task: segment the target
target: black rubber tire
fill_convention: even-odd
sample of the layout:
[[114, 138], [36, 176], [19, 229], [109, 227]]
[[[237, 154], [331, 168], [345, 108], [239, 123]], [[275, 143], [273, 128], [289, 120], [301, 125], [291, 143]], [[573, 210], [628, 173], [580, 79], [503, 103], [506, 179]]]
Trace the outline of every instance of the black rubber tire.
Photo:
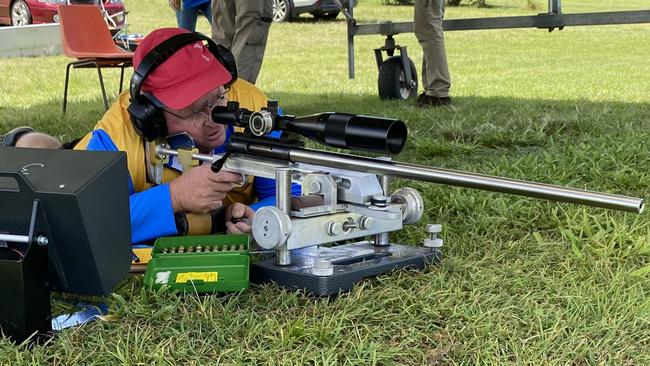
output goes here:
[[405, 85], [405, 75], [400, 56], [392, 56], [384, 61], [379, 68], [378, 85], [379, 98], [383, 100], [390, 99], [398, 99], [405, 100], [413, 98], [417, 95], [418, 85], [418, 80], [417, 71], [413, 62], [409, 57], [408, 61], [414, 83], [411, 87]]
[[314, 12], [310, 13], [314, 16], [314, 18], [321, 20], [332, 20], [336, 19], [340, 12], [341, 11], [333, 11], [331, 12], [326, 12], [328, 13], [320, 12]]

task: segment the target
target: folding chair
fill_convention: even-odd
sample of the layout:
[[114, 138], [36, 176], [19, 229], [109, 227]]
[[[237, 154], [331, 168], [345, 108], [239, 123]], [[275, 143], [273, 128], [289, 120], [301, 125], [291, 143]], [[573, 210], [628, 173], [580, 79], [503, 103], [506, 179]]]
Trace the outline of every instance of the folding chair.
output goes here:
[[98, 7], [93, 5], [58, 5], [58, 12], [60, 19], [62, 46], [65, 55], [78, 60], [69, 63], [66, 68], [66, 73], [63, 106], [63, 114], [66, 110], [70, 67], [79, 68], [97, 68], [105, 109], [109, 109], [101, 68], [121, 68], [120, 85], [119, 92], [123, 91], [124, 67], [132, 67], [133, 52], [126, 51], [118, 47], [113, 40], [108, 27]]

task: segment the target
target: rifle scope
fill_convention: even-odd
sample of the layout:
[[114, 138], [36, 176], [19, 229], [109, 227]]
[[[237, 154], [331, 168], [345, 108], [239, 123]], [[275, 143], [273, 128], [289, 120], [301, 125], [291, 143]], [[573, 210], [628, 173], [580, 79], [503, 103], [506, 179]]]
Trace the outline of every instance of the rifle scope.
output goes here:
[[277, 115], [275, 105], [270, 104], [270, 108], [258, 112], [254, 112], [238, 107], [237, 103], [229, 102], [227, 106], [217, 106], [212, 111], [212, 118], [215, 123], [230, 124], [244, 128], [255, 136], [262, 136], [274, 130], [278, 130], [296, 133], [310, 139], [328, 146], [353, 150], [360, 150], [383, 154], [398, 154], [404, 149], [408, 132], [405, 123], [398, 119], [333, 112], [329, 112], [297, 117], [289, 115], [285, 116]]

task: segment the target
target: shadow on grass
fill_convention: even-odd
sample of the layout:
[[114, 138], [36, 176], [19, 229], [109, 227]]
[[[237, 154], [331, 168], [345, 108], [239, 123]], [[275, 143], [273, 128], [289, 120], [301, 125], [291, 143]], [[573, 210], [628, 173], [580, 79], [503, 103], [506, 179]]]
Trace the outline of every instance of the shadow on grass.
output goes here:
[[[85, 135], [97, 122], [105, 112], [101, 95], [95, 99], [90, 101], [76, 102], [68, 102], [67, 113], [63, 115], [62, 108], [62, 99], [52, 100], [46, 103], [33, 106], [27, 109], [18, 107], [4, 107], [2, 110], [3, 117], [0, 123], [1, 133], [12, 128], [19, 126], [28, 126], [32, 127], [36, 130], [48, 133], [57, 137], [63, 141], [68, 141]], [[116, 95], [109, 97], [109, 105], [116, 100]]]
[[[611, 101], [523, 99], [507, 97], [454, 97], [454, 103], [451, 107], [417, 108], [413, 101], [383, 101], [371, 94], [317, 93], [295, 93], [269, 92], [270, 97], [279, 100], [285, 114], [302, 115], [330, 111], [334, 111], [403, 119], [409, 128], [409, 145], [433, 152], [455, 154], [459, 150], [436, 147], [457, 145], [471, 150], [475, 146], [490, 148], [517, 148], [533, 146], [542, 146], [549, 141], [577, 141], [607, 136], [616, 141], [618, 135], [623, 142], [625, 134], [640, 134], [650, 126], [649, 103], [628, 103]], [[67, 140], [84, 135], [100, 119], [104, 112], [101, 96], [92, 100], [69, 103], [67, 114], [63, 115], [61, 100], [55, 100], [26, 109], [15, 107], [6, 107], [2, 110], [4, 117], [0, 128], [9, 129], [24, 124]], [[111, 103], [117, 99], [114, 95], [109, 98]]]
[[[425, 131], [429, 128], [435, 128], [435, 136], [450, 141], [466, 143], [473, 142], [493, 130], [510, 130], [514, 133], [525, 134], [533, 130], [542, 130], [546, 136], [576, 136], [608, 132], [623, 133], [628, 128], [637, 128], [641, 130], [650, 123], [650, 117], [647, 112], [650, 107], [650, 103], [633, 103], [612, 101], [525, 99], [506, 97], [453, 97], [453, 105], [449, 107], [438, 107], [422, 108], [416, 107], [413, 99], [406, 101], [382, 101], [376, 95], [362, 94], [358, 95], [325, 93], [321, 94], [275, 93], [271, 97], [278, 99], [286, 114], [300, 115], [325, 111], [336, 111], [383, 116], [403, 119], [412, 131], [418, 131], [416, 138], [433, 137]], [[496, 140], [491, 146], [499, 146]]]

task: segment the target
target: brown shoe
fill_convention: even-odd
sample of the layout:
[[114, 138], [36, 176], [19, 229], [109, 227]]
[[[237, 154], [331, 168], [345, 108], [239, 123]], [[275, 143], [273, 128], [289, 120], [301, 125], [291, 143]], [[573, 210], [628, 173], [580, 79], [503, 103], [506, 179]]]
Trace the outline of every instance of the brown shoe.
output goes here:
[[416, 102], [416, 106], [421, 107], [430, 107], [447, 106], [452, 104], [452, 101], [450, 97], [438, 97], [427, 95], [423, 93], [418, 96]]

